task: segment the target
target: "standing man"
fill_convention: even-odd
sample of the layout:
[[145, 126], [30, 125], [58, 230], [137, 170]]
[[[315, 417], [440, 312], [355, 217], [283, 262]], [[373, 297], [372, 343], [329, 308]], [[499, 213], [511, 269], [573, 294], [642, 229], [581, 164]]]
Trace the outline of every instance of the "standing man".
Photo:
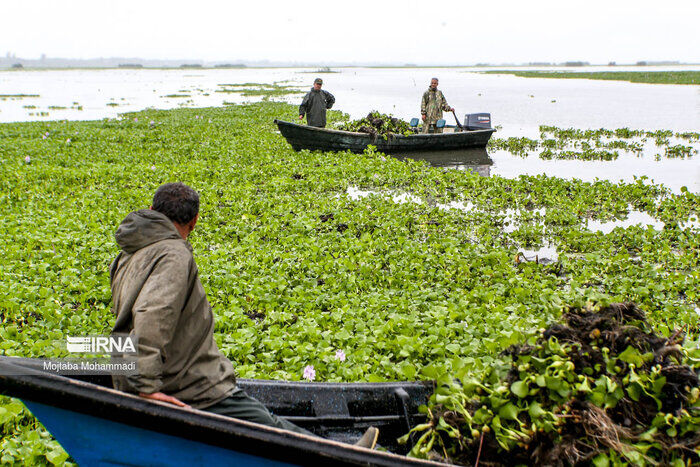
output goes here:
[[438, 79], [433, 76], [428, 90], [424, 92], [421, 103], [421, 112], [423, 123], [422, 133], [442, 133], [442, 128], [435, 128], [437, 120], [442, 119], [442, 111], [455, 111], [447, 103], [443, 93], [437, 89], [438, 85]]
[[[144, 398], [166, 402], [181, 407], [199, 409], [309, 435], [314, 434], [268, 412], [265, 406], [237, 386], [232, 364], [219, 350], [214, 339], [214, 316], [199, 277], [191, 246], [187, 240], [199, 219], [199, 193], [183, 183], [168, 183], [158, 188], [154, 195], [151, 208], [132, 212], [121, 223], [114, 235], [121, 251], [110, 267], [110, 279], [114, 312], [117, 318], [112, 332], [137, 335], [137, 374], [127, 376], [113, 375], [113, 383], [116, 389], [137, 394]], [[372, 426], [356, 445], [372, 448], [376, 442], [378, 430]]]
[[302, 120], [305, 114], [307, 118], [307, 125], [322, 128], [326, 127], [326, 110], [331, 108], [335, 102], [334, 96], [330, 93], [321, 89], [323, 82], [321, 78], [316, 78], [312, 88], [304, 97], [299, 109], [299, 119]]

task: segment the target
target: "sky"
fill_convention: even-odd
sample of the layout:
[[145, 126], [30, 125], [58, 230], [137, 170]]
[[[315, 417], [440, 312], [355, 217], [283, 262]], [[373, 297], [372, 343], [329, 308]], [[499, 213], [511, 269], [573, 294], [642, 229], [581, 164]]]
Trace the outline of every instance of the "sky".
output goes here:
[[209, 61], [275, 61], [321, 63], [410, 63], [418, 65], [584, 61], [606, 64], [611, 61], [626, 63], [667, 60], [700, 63], [700, 0], [694, 0], [569, 0], [545, 1], [473, 0], [433, 2], [408, 0], [399, 1], [357, 0], [306, 2], [287, 0], [218, 1], [140, 0], [0, 0], [0, 57], [10, 53], [20, 58], [59, 57], [68, 58], [127, 57], [150, 59], [199, 59]]

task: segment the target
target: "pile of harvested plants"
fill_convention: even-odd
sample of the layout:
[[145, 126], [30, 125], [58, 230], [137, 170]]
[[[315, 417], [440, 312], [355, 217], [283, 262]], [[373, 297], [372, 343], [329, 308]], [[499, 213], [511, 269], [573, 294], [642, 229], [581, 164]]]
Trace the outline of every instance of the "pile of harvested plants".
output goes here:
[[541, 333], [534, 345], [515, 345], [504, 351], [505, 362], [487, 369], [482, 378], [455, 382], [439, 387], [429, 403], [427, 423], [416, 427], [402, 441], [415, 440], [411, 455], [470, 465], [589, 465], [603, 466], [624, 463], [640, 465], [697, 465], [700, 461], [700, 389], [698, 379], [698, 351], [682, 348], [684, 334], [676, 332], [666, 339], [648, 328], [644, 314], [632, 303], [609, 305], [596, 311], [576, 309], [564, 314], [565, 324], [556, 324]]
[[389, 114], [383, 114], [377, 111], [371, 111], [367, 116], [361, 119], [343, 123], [337, 128], [346, 131], [368, 133], [374, 137], [381, 136], [385, 138], [394, 134], [409, 135], [416, 133], [410, 126], [409, 123], [404, 121]]

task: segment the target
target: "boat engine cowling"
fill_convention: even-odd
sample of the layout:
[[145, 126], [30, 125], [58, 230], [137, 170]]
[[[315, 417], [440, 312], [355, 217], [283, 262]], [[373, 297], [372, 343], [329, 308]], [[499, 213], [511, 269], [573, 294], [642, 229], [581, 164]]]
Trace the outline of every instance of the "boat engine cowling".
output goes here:
[[491, 129], [491, 118], [490, 113], [474, 113], [472, 114], [466, 114], [464, 121], [464, 127], [468, 130], [474, 130]]

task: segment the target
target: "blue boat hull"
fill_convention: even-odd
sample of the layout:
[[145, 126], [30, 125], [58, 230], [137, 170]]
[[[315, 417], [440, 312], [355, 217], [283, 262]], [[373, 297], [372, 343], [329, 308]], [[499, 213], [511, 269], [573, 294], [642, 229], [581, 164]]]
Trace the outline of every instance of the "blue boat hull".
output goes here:
[[238, 465], [271, 467], [297, 465], [225, 449], [194, 441], [112, 421], [102, 418], [53, 407], [45, 404], [23, 401], [27, 407], [42, 423], [80, 466], [107, 466], [118, 465], [160, 467], [184, 465], [191, 466]]
[[98, 383], [41, 370], [38, 360], [0, 356], [0, 394], [19, 398], [81, 466], [104, 465], [170, 466], [177, 465], [199, 466], [237, 465], [266, 466], [299, 465], [371, 465], [390, 466], [435, 465], [435, 463], [357, 447], [350, 444], [368, 425], [379, 426], [386, 443], [394, 442], [422, 417], [417, 411], [418, 405], [426, 401], [433, 385], [425, 382], [381, 383], [298, 383], [257, 380], [240, 380], [239, 386], [265, 403], [274, 412], [324, 437], [309, 436], [198, 410], [182, 408], [111, 389], [109, 375], [97, 376]]

